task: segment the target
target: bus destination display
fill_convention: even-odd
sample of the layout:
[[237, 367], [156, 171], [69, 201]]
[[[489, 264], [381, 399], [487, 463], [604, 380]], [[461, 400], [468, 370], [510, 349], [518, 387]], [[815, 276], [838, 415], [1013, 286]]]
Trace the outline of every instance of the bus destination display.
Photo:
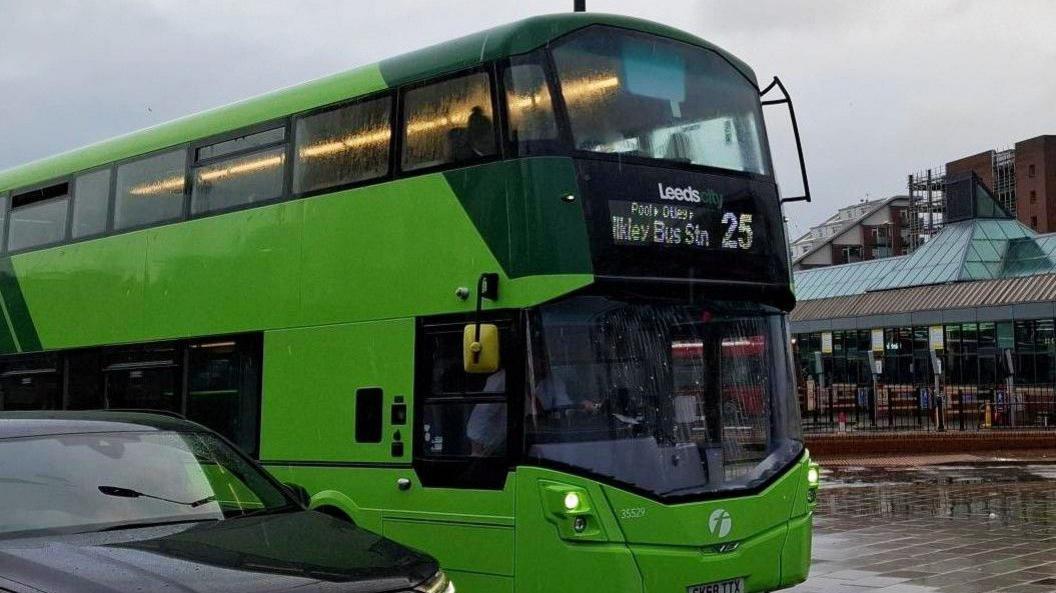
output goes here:
[[714, 192], [700, 192], [692, 188], [672, 188], [660, 183], [658, 187], [659, 195], [663, 202], [651, 201], [608, 200], [612, 226], [612, 239], [615, 244], [633, 246], [657, 245], [697, 249], [717, 248], [722, 249], [747, 250], [753, 246], [753, 214], [722, 210], [722, 196]]

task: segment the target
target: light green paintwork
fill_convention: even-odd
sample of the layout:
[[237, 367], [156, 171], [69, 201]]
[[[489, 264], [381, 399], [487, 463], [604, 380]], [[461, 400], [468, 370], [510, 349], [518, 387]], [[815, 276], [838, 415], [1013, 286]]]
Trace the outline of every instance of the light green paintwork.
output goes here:
[[14, 256], [13, 265], [44, 349], [51, 349], [341, 323], [472, 310], [474, 303], [455, 298], [457, 287], [472, 287], [481, 272], [499, 272], [503, 281], [501, 299], [491, 307], [523, 307], [556, 297], [592, 282], [592, 275], [526, 276], [510, 281], [441, 173], [185, 222]]
[[[521, 467], [510, 474], [502, 491], [456, 490], [423, 488], [410, 468], [350, 469], [317, 467], [269, 466], [280, 479], [302, 484], [315, 493], [312, 506], [340, 508], [362, 526], [434, 554], [455, 578], [461, 592], [513, 591], [537, 593], [557, 591], [604, 591], [614, 593], [659, 593], [685, 590], [685, 586], [729, 578], [747, 577], [748, 591], [765, 591], [802, 582], [809, 566], [811, 505], [806, 503], [806, 470], [810, 462], [806, 456], [794, 469], [757, 495], [675, 505], [663, 505], [584, 478], [541, 468]], [[568, 525], [559, 525], [561, 510], [548, 493], [554, 488], [579, 491], [584, 497], [583, 510], [563, 517]], [[726, 509], [732, 516], [733, 530], [723, 539], [709, 534], [708, 518], [715, 509]], [[569, 528], [575, 516], [587, 516], [590, 525], [582, 538]], [[711, 545], [736, 540], [742, 544], [734, 552], [718, 553]], [[412, 480], [410, 491], [399, 491], [395, 485], [399, 477]]]
[[[758, 495], [723, 499], [714, 502], [664, 506], [615, 488], [605, 487], [606, 496], [617, 513], [622, 509], [645, 508], [644, 517], [621, 519], [624, 535], [642, 573], [645, 591], [678, 591], [690, 584], [745, 577], [748, 591], [767, 591], [798, 582], [784, 577], [782, 570], [774, 570], [774, 561], [783, 555], [790, 519], [808, 514], [810, 510], [806, 502], [806, 472], [808, 465], [805, 459], [791, 472]], [[726, 537], [718, 537], [710, 531], [710, 514], [718, 508], [727, 511], [732, 519], [732, 528]], [[721, 553], [711, 547], [729, 541], [740, 542], [740, 547], [733, 552]], [[793, 566], [793, 575], [803, 570]]]
[[[269, 469], [282, 480], [304, 485], [313, 495], [313, 507], [334, 507], [345, 513], [359, 525], [430, 553], [438, 558], [445, 570], [455, 578], [460, 592], [470, 593], [512, 590], [516, 547], [511, 544], [519, 531], [515, 526], [515, 511], [514, 481], [509, 479], [504, 490], [492, 491], [424, 488], [411, 468], [373, 468], [305, 467], [269, 465]], [[398, 478], [407, 478], [413, 484], [408, 491], [399, 491], [395, 485]]]
[[409, 401], [412, 392], [414, 328], [414, 319], [405, 318], [356, 324], [329, 325], [311, 328], [273, 331], [266, 334], [264, 387], [267, 393], [285, 394], [281, 397], [267, 397], [263, 400], [261, 459], [300, 459], [321, 461], [410, 462], [409, 446], [402, 458], [391, 458], [389, 446], [397, 430], [409, 445], [411, 438], [410, 424], [384, 433], [381, 443], [355, 443], [355, 389], [376, 386], [385, 387], [383, 409], [388, 410], [395, 395], [402, 395]]

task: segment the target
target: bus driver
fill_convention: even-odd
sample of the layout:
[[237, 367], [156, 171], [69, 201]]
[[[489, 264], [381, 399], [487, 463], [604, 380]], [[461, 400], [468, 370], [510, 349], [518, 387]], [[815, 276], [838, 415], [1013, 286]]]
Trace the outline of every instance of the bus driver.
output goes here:
[[[504, 454], [507, 430], [507, 405], [502, 403], [484, 403], [475, 405], [467, 424], [467, 434], [472, 446], [471, 455], [475, 457], [495, 456]], [[566, 382], [558, 375], [549, 371], [548, 365], [538, 370], [535, 376], [543, 378], [533, 381], [533, 389], [528, 393], [526, 401], [526, 417], [534, 420], [538, 417], [566, 410], [577, 408], [587, 412], [595, 412], [601, 407], [598, 402], [591, 400], [583, 400], [577, 404], [569, 394]], [[488, 377], [483, 393], [504, 393], [506, 389], [506, 369], [500, 369]]]

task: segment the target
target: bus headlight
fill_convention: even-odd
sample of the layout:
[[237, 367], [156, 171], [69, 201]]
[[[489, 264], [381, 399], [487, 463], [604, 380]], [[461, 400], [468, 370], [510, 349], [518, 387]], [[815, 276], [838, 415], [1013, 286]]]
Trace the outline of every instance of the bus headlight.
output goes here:
[[577, 509], [580, 505], [580, 497], [578, 493], [574, 491], [571, 491], [566, 494], [563, 500], [565, 509], [572, 511]]
[[415, 588], [414, 591], [421, 593], [456, 593], [456, 589], [452, 581], [446, 575], [443, 571], [438, 571], [436, 574], [424, 583]]
[[808, 467], [806, 474], [807, 482], [807, 502], [813, 507], [817, 502], [817, 498], [820, 481], [820, 467], [818, 464], [811, 462]]
[[807, 477], [808, 485], [813, 487], [818, 486], [820, 479], [820, 472], [818, 467], [812, 464], [807, 471]]

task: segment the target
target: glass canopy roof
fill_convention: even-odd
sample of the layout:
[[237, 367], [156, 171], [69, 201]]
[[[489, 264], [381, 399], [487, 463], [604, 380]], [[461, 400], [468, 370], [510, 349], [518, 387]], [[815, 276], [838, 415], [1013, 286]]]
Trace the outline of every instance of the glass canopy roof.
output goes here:
[[794, 279], [797, 299], [802, 301], [859, 294], [870, 291], [971, 281], [1056, 273], [1056, 234], [1039, 235], [1006, 214], [1000, 217], [972, 218], [948, 224], [923, 245], [908, 255], [794, 272]]

